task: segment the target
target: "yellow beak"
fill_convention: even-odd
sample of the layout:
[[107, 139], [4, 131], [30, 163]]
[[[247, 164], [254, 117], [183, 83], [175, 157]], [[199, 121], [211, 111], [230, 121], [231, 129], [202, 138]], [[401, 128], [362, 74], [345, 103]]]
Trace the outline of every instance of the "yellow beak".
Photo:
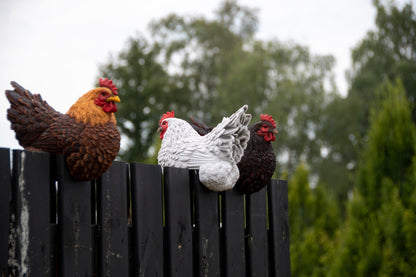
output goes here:
[[106, 102], [121, 102], [120, 98], [117, 96], [110, 96], [112, 97], [108, 97], [106, 100]]

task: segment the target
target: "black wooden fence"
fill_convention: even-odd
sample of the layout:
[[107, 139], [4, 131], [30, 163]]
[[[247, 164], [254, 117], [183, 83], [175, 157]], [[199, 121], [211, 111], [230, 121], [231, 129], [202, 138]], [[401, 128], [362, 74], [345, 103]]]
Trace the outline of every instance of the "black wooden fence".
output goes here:
[[287, 182], [273, 179], [267, 188], [250, 196], [244, 196], [234, 190], [218, 193], [210, 191], [199, 183], [197, 170], [166, 168], [162, 176], [160, 166], [134, 163], [114, 162], [109, 171], [93, 182], [74, 182], [69, 175], [62, 157], [40, 153], [0, 148], [0, 276], [179, 276], [290, 276]]

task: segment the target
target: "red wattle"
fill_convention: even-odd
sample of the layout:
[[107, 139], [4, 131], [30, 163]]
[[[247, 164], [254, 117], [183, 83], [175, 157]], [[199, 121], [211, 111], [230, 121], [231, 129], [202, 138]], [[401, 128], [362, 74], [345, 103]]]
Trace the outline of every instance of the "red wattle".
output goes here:
[[265, 136], [265, 140], [269, 142], [270, 141], [274, 141], [275, 139], [275, 137], [273, 133], [268, 132]]
[[107, 102], [109, 103], [105, 103], [103, 107], [104, 112], [108, 113], [113, 112], [113, 113], [117, 112], [117, 105], [113, 102]]

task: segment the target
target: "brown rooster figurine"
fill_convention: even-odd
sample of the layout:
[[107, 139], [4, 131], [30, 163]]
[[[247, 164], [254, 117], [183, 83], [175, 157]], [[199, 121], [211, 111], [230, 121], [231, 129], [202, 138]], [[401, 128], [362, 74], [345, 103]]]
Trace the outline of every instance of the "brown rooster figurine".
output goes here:
[[[275, 140], [275, 134], [277, 134], [276, 124], [271, 115], [261, 114], [261, 121], [260, 121], [249, 126], [250, 136], [248, 143], [240, 162], [237, 165], [240, 172], [240, 176], [235, 186], [239, 192], [251, 194], [260, 190], [269, 183], [276, 167], [276, 157], [272, 147], [271, 142]], [[191, 117], [193, 127], [200, 135], [204, 135], [210, 132], [213, 128], [207, 126], [203, 123], [195, 118]]]
[[114, 114], [117, 110], [116, 102], [120, 102], [116, 86], [109, 79], [100, 79], [99, 87], [91, 90], [78, 99], [65, 115], [55, 110], [44, 101], [39, 94], [33, 94], [15, 82], [10, 82], [15, 90], [7, 90], [6, 95], [11, 105], [7, 112], [7, 117], [11, 123], [11, 128], [15, 131], [17, 140], [27, 150], [48, 152], [54, 154], [64, 154], [70, 173], [76, 181], [87, 181], [97, 178], [109, 168], [118, 153], [120, 146], [120, 134], [116, 125], [116, 119]]

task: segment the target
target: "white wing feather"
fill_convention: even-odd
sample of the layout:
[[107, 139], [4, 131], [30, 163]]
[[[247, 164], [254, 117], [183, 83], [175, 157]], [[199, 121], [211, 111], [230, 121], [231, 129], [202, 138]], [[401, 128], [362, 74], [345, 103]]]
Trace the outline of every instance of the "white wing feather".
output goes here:
[[247, 127], [251, 119], [251, 114], [244, 114], [247, 110], [247, 105], [245, 105], [229, 117], [225, 117], [211, 132], [204, 136], [205, 144], [208, 144], [209, 150], [217, 156], [227, 160], [231, 162], [238, 163], [241, 159], [247, 146], [247, 143], [250, 137], [250, 134]]

